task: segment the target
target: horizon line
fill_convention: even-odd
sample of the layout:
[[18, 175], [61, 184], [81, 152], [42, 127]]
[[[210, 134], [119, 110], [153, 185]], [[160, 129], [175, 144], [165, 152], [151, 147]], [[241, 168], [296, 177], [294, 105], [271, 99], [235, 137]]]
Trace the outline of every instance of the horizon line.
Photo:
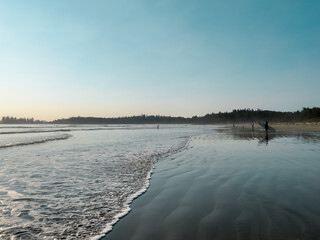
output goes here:
[[5, 115], [1, 116], [1, 120], [2, 119], [6, 117], [12, 117], [18, 119], [33, 119], [34, 121], [47, 122], [52, 122], [58, 120], [76, 118], [93, 118], [108, 119], [112, 119], [127, 118], [144, 116], [149, 117], [165, 117], [178, 118], [191, 119], [194, 117], [203, 117], [207, 115], [213, 114], [226, 113], [231, 113], [235, 111], [269, 111], [273, 112], [290, 113], [299, 112], [305, 110], [303, 109], [307, 109], [320, 108], [318, 107], [304, 107], [300, 110], [290, 111], [282, 111], [265, 109], [255, 108], [257, 109], [249, 108], [234, 109], [230, 111], [223, 111], [207, 113], [203, 115], [194, 115], [190, 117], [182, 116], [175, 116], [156, 114], [147, 114], [143, 113], [136, 115], [131, 115], [121, 116], [111, 117], [91, 116], [79, 116], [81, 115], [66, 117], [56, 118], [52, 120], [44, 120], [36, 119], [33, 117], [16, 117], [8, 115]]

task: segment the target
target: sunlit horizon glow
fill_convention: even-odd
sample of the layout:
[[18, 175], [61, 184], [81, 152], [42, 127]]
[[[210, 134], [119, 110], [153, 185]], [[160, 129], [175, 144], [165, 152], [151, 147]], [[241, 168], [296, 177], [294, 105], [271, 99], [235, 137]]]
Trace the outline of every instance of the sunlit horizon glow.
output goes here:
[[141, 114], [191, 117], [195, 115], [202, 116], [208, 113], [229, 111], [246, 108], [282, 111], [296, 111], [306, 107], [319, 107], [320, 99], [320, 2], [315, 0], [305, 1], [292, 0], [278, 1], [205, 1], [160, 0], [155, 2], [139, 0], [135, 1], [85, 1], [79, 0], [61, 1], [22, 1], [0, 1], [0, 117], [7, 116], [34, 118], [47, 121], [75, 116], [114, 117], [132, 116]]

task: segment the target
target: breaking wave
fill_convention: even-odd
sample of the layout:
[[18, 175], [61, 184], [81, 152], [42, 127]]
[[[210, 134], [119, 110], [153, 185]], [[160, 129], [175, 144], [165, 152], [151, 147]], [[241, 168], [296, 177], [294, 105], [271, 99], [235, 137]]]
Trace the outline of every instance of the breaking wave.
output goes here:
[[12, 131], [0, 132], [0, 134], [22, 134], [39, 133], [43, 133], [60, 132], [68, 132], [72, 130], [68, 129], [56, 129], [54, 130], [39, 130], [23, 131]]

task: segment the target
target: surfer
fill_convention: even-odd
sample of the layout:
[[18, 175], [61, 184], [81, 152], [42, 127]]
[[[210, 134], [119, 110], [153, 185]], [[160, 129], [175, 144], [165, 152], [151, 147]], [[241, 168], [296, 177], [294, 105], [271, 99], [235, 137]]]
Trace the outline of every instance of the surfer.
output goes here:
[[268, 133], [269, 128], [268, 121], [266, 121], [265, 126], [266, 133]]

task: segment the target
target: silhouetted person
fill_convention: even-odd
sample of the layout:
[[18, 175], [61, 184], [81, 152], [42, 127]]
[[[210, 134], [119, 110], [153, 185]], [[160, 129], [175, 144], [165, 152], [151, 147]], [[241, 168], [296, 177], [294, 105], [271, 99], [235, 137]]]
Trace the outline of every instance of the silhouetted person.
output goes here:
[[268, 133], [269, 128], [268, 121], [266, 121], [265, 126], [266, 133]]
[[254, 123], [252, 123], [252, 130], [254, 133]]

